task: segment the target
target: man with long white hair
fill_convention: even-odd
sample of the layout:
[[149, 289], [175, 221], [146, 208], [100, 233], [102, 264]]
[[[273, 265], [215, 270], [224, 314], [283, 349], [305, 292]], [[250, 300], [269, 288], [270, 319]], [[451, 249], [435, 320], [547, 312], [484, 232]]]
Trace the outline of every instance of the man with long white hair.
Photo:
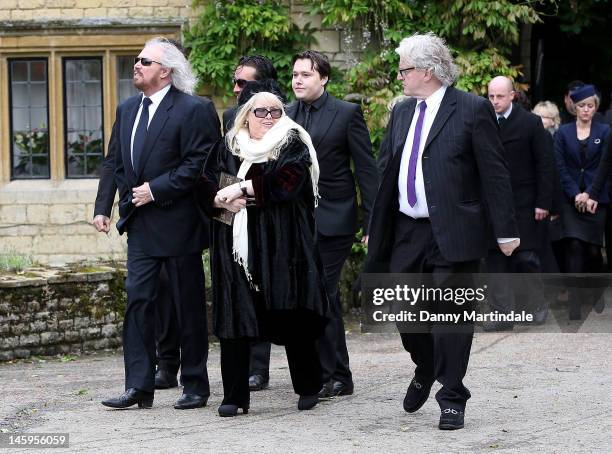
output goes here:
[[181, 343], [181, 381], [184, 387], [183, 394], [174, 406], [177, 410], [204, 407], [210, 394], [206, 364], [208, 351], [204, 297], [204, 275], [201, 256], [205, 241], [204, 229], [193, 198], [193, 190], [203, 164], [212, 146], [220, 137], [220, 123], [212, 102], [192, 96], [197, 80], [188, 62], [179, 49], [163, 37], [148, 41], [135, 60], [133, 82], [142, 93], [127, 100], [118, 107], [114, 126], [116, 145], [115, 179], [120, 193], [118, 231], [128, 233], [128, 251], [126, 288], [128, 300], [124, 321], [123, 338], [125, 369], [125, 392], [121, 396], [103, 401], [103, 405], [114, 408], [126, 408], [137, 404], [141, 408], [150, 408], [153, 402], [155, 379], [154, 301], [160, 268], [164, 264], [169, 278], [169, 289], [176, 306]]
[[[401, 41], [396, 51], [400, 57], [397, 79], [402, 81], [404, 94], [412, 98], [396, 104], [392, 112], [380, 153], [382, 180], [372, 212], [366, 272], [427, 273], [428, 282], [442, 288], [455, 286], [462, 273], [478, 272], [479, 260], [487, 254], [487, 207], [495, 236], [503, 253], [509, 256], [519, 243], [515, 222], [509, 171], [505, 162], [492, 107], [485, 99], [452, 88], [458, 74], [449, 49], [441, 38], [429, 33], [416, 34]], [[431, 323], [419, 326], [409, 326], [401, 332], [402, 343], [417, 366], [403, 401], [404, 410], [410, 413], [417, 411], [427, 400], [434, 380], [443, 385], [436, 397], [441, 410], [439, 429], [459, 429], [463, 427], [465, 406], [470, 394], [463, 382], [467, 369], [473, 335], [473, 325], [453, 327]], [[442, 309], [450, 311], [461, 308], [462, 301], [456, 300], [445, 305]]]

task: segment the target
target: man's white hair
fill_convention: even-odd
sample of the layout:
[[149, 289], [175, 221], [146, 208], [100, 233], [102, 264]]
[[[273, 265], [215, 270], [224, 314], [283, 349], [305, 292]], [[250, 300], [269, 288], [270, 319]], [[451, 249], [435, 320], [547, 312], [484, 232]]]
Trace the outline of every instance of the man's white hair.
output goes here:
[[425, 69], [430, 70], [441, 83], [446, 86], [450, 86], [455, 82], [459, 75], [459, 70], [453, 60], [451, 53], [444, 40], [433, 33], [430, 32], [425, 34], [415, 34], [402, 40], [395, 51], [399, 55], [401, 59], [406, 60], [412, 65], [419, 69]]
[[179, 49], [165, 38], [159, 37], [150, 40], [146, 42], [145, 47], [152, 46], [160, 46], [163, 50], [163, 55], [160, 62], [163, 66], [172, 70], [171, 75], [172, 84], [179, 90], [193, 96], [198, 81], [189, 62]]

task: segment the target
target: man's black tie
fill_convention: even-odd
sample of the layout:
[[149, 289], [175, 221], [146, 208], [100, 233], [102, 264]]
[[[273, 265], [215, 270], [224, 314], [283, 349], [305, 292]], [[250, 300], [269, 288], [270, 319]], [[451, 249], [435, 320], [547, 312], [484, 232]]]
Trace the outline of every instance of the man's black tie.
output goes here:
[[305, 112], [304, 123], [303, 127], [307, 132], [310, 126], [310, 118], [312, 107], [313, 106], [309, 104], [305, 104], [304, 107]]
[[133, 141], [132, 160], [133, 167], [135, 171], [139, 168], [139, 160], [143, 151], [144, 145], [146, 139], [149, 119], [149, 106], [152, 102], [149, 97], [144, 97], [142, 104], [142, 109], [140, 117]]
[[499, 116], [498, 119], [498, 123], [501, 127], [503, 124], [506, 120], [507, 119], [503, 116]]

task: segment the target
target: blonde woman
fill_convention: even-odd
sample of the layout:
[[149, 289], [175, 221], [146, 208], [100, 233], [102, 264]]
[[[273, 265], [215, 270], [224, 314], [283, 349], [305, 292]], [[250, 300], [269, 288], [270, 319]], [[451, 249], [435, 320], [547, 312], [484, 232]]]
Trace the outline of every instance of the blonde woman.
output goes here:
[[549, 101], [542, 101], [537, 103], [532, 112], [537, 115], [541, 117], [544, 127], [551, 135], [554, 135], [559, 128], [561, 121], [558, 107], [553, 103]]
[[[308, 134], [287, 116], [279, 95], [269, 92], [278, 86], [268, 82], [251, 82], [243, 91], [248, 95], [262, 86], [268, 90], [256, 93], [239, 108], [233, 127], [208, 159], [202, 183], [197, 194], [200, 206], [214, 216], [217, 211], [224, 209], [235, 213], [232, 226], [213, 220], [212, 231], [211, 256], [214, 320], [214, 332], [221, 340], [221, 365], [224, 390], [224, 400], [218, 411], [221, 416], [236, 416], [239, 408], [246, 414], [249, 407], [249, 366], [250, 340], [261, 339], [285, 345], [294, 391], [299, 395], [298, 410], [307, 410], [316, 406], [321, 385], [321, 369], [315, 343], [327, 321], [327, 302], [315, 237], [314, 209], [317, 199], [318, 161]], [[237, 176], [240, 181], [219, 190], [218, 183], [221, 172]]]

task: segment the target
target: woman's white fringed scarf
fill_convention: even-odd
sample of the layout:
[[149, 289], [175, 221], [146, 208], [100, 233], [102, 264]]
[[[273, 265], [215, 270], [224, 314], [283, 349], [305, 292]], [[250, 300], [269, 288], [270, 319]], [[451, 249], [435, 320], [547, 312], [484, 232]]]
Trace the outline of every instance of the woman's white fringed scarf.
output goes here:
[[[252, 164], [265, 162], [278, 159], [281, 149], [288, 141], [289, 134], [293, 134], [292, 129], [297, 131], [301, 140], [307, 145], [311, 160], [310, 170], [315, 206], [317, 206], [319, 195], [318, 190], [319, 168], [316, 153], [309, 134], [299, 125], [292, 120], [285, 114], [261, 139], [257, 140], [250, 138], [247, 127], [241, 128], [235, 136], [234, 143], [230, 147], [233, 154], [239, 156], [242, 160], [237, 176], [240, 180], [244, 180]], [[234, 216], [233, 227], [233, 257], [243, 268], [250, 284], [255, 290], [259, 289], [253, 282], [248, 267], [248, 257], [249, 253], [248, 240], [248, 218], [247, 209], [243, 208]]]

